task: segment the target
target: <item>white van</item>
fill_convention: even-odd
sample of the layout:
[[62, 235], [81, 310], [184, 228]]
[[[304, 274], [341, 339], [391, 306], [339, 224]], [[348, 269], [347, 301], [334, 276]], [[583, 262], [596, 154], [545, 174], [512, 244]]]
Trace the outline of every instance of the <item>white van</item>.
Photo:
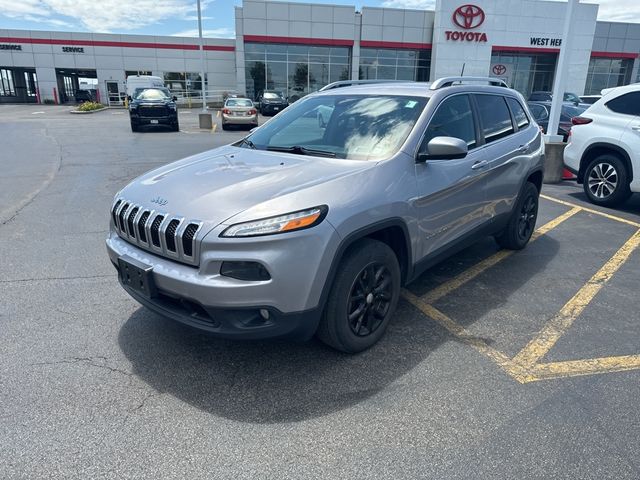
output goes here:
[[143, 88], [164, 87], [164, 80], [160, 77], [156, 76], [140, 75], [134, 76], [128, 76], [126, 79], [126, 93], [128, 97], [133, 97], [135, 90], [139, 88]]

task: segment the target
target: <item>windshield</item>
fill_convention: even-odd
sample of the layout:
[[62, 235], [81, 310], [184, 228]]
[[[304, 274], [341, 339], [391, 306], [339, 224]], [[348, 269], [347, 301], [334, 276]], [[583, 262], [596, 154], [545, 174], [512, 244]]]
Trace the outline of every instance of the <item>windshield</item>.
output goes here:
[[244, 99], [229, 99], [228, 101], [227, 99], [225, 106], [230, 107], [252, 107], [253, 105], [254, 104], [250, 101], [252, 100]]
[[341, 94], [310, 96], [296, 103], [271, 120], [238, 145], [247, 148], [284, 151], [305, 155], [318, 155], [357, 160], [378, 160], [387, 158], [397, 152], [412, 130], [428, 99], [424, 97], [394, 96], [369, 96]]
[[164, 88], [148, 88], [144, 89], [136, 89], [135, 94], [135, 99], [148, 100], [165, 100], [170, 98], [170, 93], [168, 89]]
[[279, 99], [283, 98], [283, 94], [282, 93], [266, 92], [265, 92], [263, 96], [263, 98], [270, 99]]

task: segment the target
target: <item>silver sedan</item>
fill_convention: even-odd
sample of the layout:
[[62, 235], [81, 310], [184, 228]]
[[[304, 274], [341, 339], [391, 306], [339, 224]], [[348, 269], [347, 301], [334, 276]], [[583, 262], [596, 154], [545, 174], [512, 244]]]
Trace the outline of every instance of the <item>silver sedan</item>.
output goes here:
[[250, 99], [242, 98], [231, 98], [227, 99], [222, 110], [222, 129], [227, 130], [229, 125], [238, 125], [249, 126], [249, 128], [258, 127], [258, 113], [253, 103]]

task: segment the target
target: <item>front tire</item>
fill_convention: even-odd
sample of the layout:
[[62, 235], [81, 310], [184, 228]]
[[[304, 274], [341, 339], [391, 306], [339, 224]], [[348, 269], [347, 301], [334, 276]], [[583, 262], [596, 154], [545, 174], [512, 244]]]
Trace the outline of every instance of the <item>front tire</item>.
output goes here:
[[131, 131], [134, 132], [138, 132], [139, 130], [139, 126], [132, 121], [130, 123], [131, 127]]
[[172, 126], [172, 130], [176, 132], [179, 132], [180, 128], [179, 127], [179, 123], [177, 120]]
[[609, 154], [605, 154], [597, 157], [588, 164], [585, 170], [583, 185], [584, 191], [590, 202], [600, 206], [610, 207], [618, 205], [627, 200], [631, 194], [629, 183], [629, 175], [626, 167], [624, 163], [619, 157]]
[[526, 182], [521, 191], [506, 228], [500, 235], [496, 237], [496, 240], [501, 247], [512, 250], [521, 250], [527, 245], [533, 233], [537, 219], [539, 199], [539, 192], [536, 186], [530, 182]]
[[357, 243], [350, 248], [340, 262], [317, 333], [318, 338], [329, 346], [346, 353], [356, 353], [371, 347], [382, 337], [397, 306], [401, 285], [401, 275], [397, 257], [391, 248], [385, 244], [376, 240], [366, 239]]

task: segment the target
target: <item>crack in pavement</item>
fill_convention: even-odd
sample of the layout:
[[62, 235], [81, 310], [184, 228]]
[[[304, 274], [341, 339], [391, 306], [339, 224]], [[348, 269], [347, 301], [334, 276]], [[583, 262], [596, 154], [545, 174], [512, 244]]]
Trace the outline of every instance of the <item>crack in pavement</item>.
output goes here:
[[58, 277], [37, 277], [22, 279], [0, 280], [0, 284], [5, 283], [13, 283], [30, 282], [45, 281], [66, 280], [85, 279], [108, 278], [113, 277], [118, 275], [114, 274], [103, 274], [101, 275], [82, 276]]
[[[89, 366], [107, 370], [113, 373], [118, 373], [126, 376], [130, 378], [134, 376], [134, 374], [125, 370], [107, 365], [106, 366], [107, 357], [101, 356], [95, 356], [91, 357], [67, 357], [64, 359], [55, 361], [31, 363], [29, 366], [44, 366], [42, 365], [51, 366], [65, 364], [83, 364]], [[97, 363], [96, 360], [101, 360], [106, 363]]]

